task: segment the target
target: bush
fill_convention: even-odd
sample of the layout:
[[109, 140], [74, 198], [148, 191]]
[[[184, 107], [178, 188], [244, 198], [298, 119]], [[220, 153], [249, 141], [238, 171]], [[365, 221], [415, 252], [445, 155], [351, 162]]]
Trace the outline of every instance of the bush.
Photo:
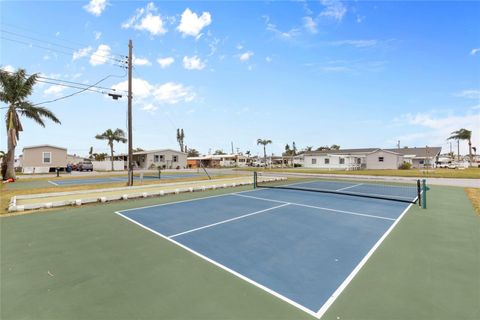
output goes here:
[[399, 167], [400, 170], [407, 170], [411, 169], [412, 165], [411, 163], [407, 162], [403, 162]]

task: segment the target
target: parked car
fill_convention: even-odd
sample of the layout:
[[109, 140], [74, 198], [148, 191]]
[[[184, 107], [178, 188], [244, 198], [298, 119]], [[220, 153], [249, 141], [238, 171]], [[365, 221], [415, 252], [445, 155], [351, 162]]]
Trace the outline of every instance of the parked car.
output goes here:
[[79, 171], [93, 171], [93, 165], [91, 161], [82, 161], [77, 164], [77, 166], [76, 170]]

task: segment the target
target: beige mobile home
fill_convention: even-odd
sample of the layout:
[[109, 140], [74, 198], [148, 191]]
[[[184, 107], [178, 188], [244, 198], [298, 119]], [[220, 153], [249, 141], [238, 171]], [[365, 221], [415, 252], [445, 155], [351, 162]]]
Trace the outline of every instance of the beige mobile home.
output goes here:
[[138, 152], [134, 152], [133, 155], [134, 167], [140, 169], [155, 169], [159, 167], [166, 169], [182, 169], [187, 168], [187, 154], [182, 152], [170, 149], [160, 149], [158, 150], [144, 151]]
[[27, 173], [43, 173], [53, 171], [58, 167], [62, 169], [66, 167], [67, 163], [67, 149], [62, 147], [54, 146], [45, 144], [45, 145], [30, 146], [23, 149], [22, 162], [22, 172]]

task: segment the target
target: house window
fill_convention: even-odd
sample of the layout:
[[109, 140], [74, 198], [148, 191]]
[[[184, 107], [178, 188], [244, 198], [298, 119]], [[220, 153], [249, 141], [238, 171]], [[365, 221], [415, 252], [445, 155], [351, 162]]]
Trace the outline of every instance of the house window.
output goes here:
[[154, 162], [159, 162], [160, 156], [158, 155], [154, 155]]
[[51, 152], [43, 152], [42, 156], [43, 160], [43, 163], [46, 164], [50, 164], [51, 162]]
[[317, 163], [317, 159], [316, 158], [312, 158], [311, 160], [311, 164], [316, 164]]
[[339, 164], [345, 164], [345, 159], [343, 158], [339, 158]]
[[419, 164], [423, 165], [425, 163], [424, 160], [420, 160], [419, 163]]
[[173, 162], [177, 162], [178, 160], [178, 156], [174, 155], [172, 159], [173, 159]]
[[329, 164], [330, 163], [330, 159], [329, 158], [325, 158], [324, 160], [324, 164]]
[[384, 162], [384, 157], [378, 157], [378, 161], [380, 162]]

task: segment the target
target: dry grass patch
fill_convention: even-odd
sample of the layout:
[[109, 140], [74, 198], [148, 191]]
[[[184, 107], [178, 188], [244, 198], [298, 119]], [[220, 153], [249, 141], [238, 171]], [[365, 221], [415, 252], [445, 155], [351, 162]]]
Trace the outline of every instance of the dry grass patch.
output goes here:
[[480, 215], [480, 188], [465, 188], [465, 190], [477, 214]]

